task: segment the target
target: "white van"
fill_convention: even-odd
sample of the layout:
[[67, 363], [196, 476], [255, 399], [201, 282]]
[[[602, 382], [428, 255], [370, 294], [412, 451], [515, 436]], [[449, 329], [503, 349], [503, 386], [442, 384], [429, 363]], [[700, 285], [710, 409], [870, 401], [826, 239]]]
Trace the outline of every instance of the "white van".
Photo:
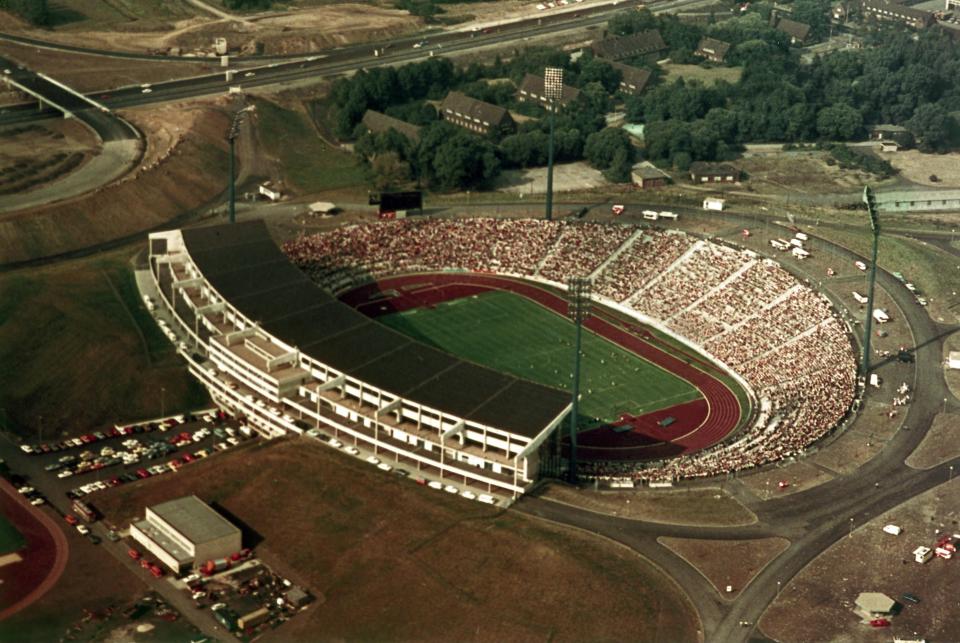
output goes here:
[[901, 533], [902, 529], [900, 526], [892, 524], [887, 524], [882, 529], [885, 533], [897, 536]]
[[800, 259], [804, 259], [809, 257], [810, 253], [802, 248], [800, 247], [795, 247], [790, 251], [796, 258]]
[[800, 232], [795, 233], [795, 238], [801, 241], [808, 241], [808, 235], [804, 233]]

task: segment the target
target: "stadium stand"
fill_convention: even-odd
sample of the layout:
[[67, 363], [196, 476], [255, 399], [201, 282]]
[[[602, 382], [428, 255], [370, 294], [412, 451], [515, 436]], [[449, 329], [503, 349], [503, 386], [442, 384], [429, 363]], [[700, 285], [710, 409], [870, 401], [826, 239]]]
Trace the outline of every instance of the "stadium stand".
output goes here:
[[752, 253], [694, 238], [682, 233], [624, 224], [475, 218], [434, 220], [422, 219], [343, 227], [332, 232], [300, 237], [284, 245], [285, 252], [318, 283], [334, 295], [383, 276], [425, 271], [489, 272], [544, 280], [561, 287], [568, 276], [594, 274], [596, 298], [632, 311], [640, 320], [652, 322], [684, 339], [746, 382], [757, 405], [755, 420], [746, 430], [706, 450], [660, 462], [583, 461], [581, 472], [602, 479], [628, 478], [651, 481], [719, 475], [800, 454], [836, 426], [848, 412], [857, 388], [852, 343], [845, 327], [825, 297], [807, 288], [777, 263]]

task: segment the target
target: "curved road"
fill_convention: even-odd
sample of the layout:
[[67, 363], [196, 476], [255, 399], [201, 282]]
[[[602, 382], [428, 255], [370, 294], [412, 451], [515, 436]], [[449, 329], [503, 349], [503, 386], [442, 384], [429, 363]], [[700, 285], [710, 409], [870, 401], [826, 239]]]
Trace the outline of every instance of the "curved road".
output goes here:
[[[779, 587], [783, 587], [814, 558], [849, 533], [852, 521], [855, 528], [888, 510], [946, 481], [950, 465], [960, 464], [960, 457], [928, 470], [913, 470], [902, 463], [906, 456], [916, 448], [945, 400], [955, 399], [946, 387], [941, 368], [941, 337], [957, 328], [936, 325], [895, 278], [878, 270], [878, 281], [897, 302], [915, 337], [915, 382], [913, 403], [906, 408], [904, 424], [914, 430], [899, 430], [882, 452], [851, 475], [838, 477], [812, 489], [765, 501], [746, 499], [744, 493], [737, 496], [758, 516], [758, 523], [744, 527], [694, 527], [651, 523], [608, 516], [531, 496], [522, 498], [514, 507], [519, 511], [579, 527], [621, 542], [654, 562], [678, 582], [698, 608], [706, 641], [746, 641], [757, 635], [755, 625], [775, 598]], [[725, 600], [696, 569], [656, 541], [659, 536], [730, 540], [782, 537], [792, 542], [787, 550], [772, 560], [733, 601]], [[822, 239], [811, 237], [812, 245], [853, 261], [857, 256]], [[753, 220], [730, 216], [731, 225], [748, 226]], [[748, 621], [753, 627], [741, 627], [740, 621]], [[726, 484], [738, 488], [738, 481]]]

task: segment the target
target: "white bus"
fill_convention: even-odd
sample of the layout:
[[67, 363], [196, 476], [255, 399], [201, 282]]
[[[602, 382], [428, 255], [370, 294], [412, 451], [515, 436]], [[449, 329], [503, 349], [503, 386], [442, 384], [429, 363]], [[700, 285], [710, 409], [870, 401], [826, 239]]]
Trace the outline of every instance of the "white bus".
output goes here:
[[771, 239], [769, 243], [775, 249], [783, 251], [787, 250], [790, 246], [788, 242], [782, 239]]

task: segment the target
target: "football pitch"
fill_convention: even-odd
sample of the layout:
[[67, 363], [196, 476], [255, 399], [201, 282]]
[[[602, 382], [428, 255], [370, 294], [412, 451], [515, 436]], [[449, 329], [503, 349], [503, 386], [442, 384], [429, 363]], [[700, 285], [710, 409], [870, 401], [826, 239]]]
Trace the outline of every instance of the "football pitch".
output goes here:
[[[482, 294], [441, 303], [432, 308], [421, 308], [378, 317], [379, 321], [400, 332], [459, 357], [494, 369], [546, 385], [567, 390], [572, 389], [574, 327], [570, 321], [521, 296], [509, 292], [491, 291]], [[703, 397], [691, 384], [584, 328], [582, 339], [581, 386], [581, 413], [586, 421], [613, 422], [623, 413], [639, 415]]]

